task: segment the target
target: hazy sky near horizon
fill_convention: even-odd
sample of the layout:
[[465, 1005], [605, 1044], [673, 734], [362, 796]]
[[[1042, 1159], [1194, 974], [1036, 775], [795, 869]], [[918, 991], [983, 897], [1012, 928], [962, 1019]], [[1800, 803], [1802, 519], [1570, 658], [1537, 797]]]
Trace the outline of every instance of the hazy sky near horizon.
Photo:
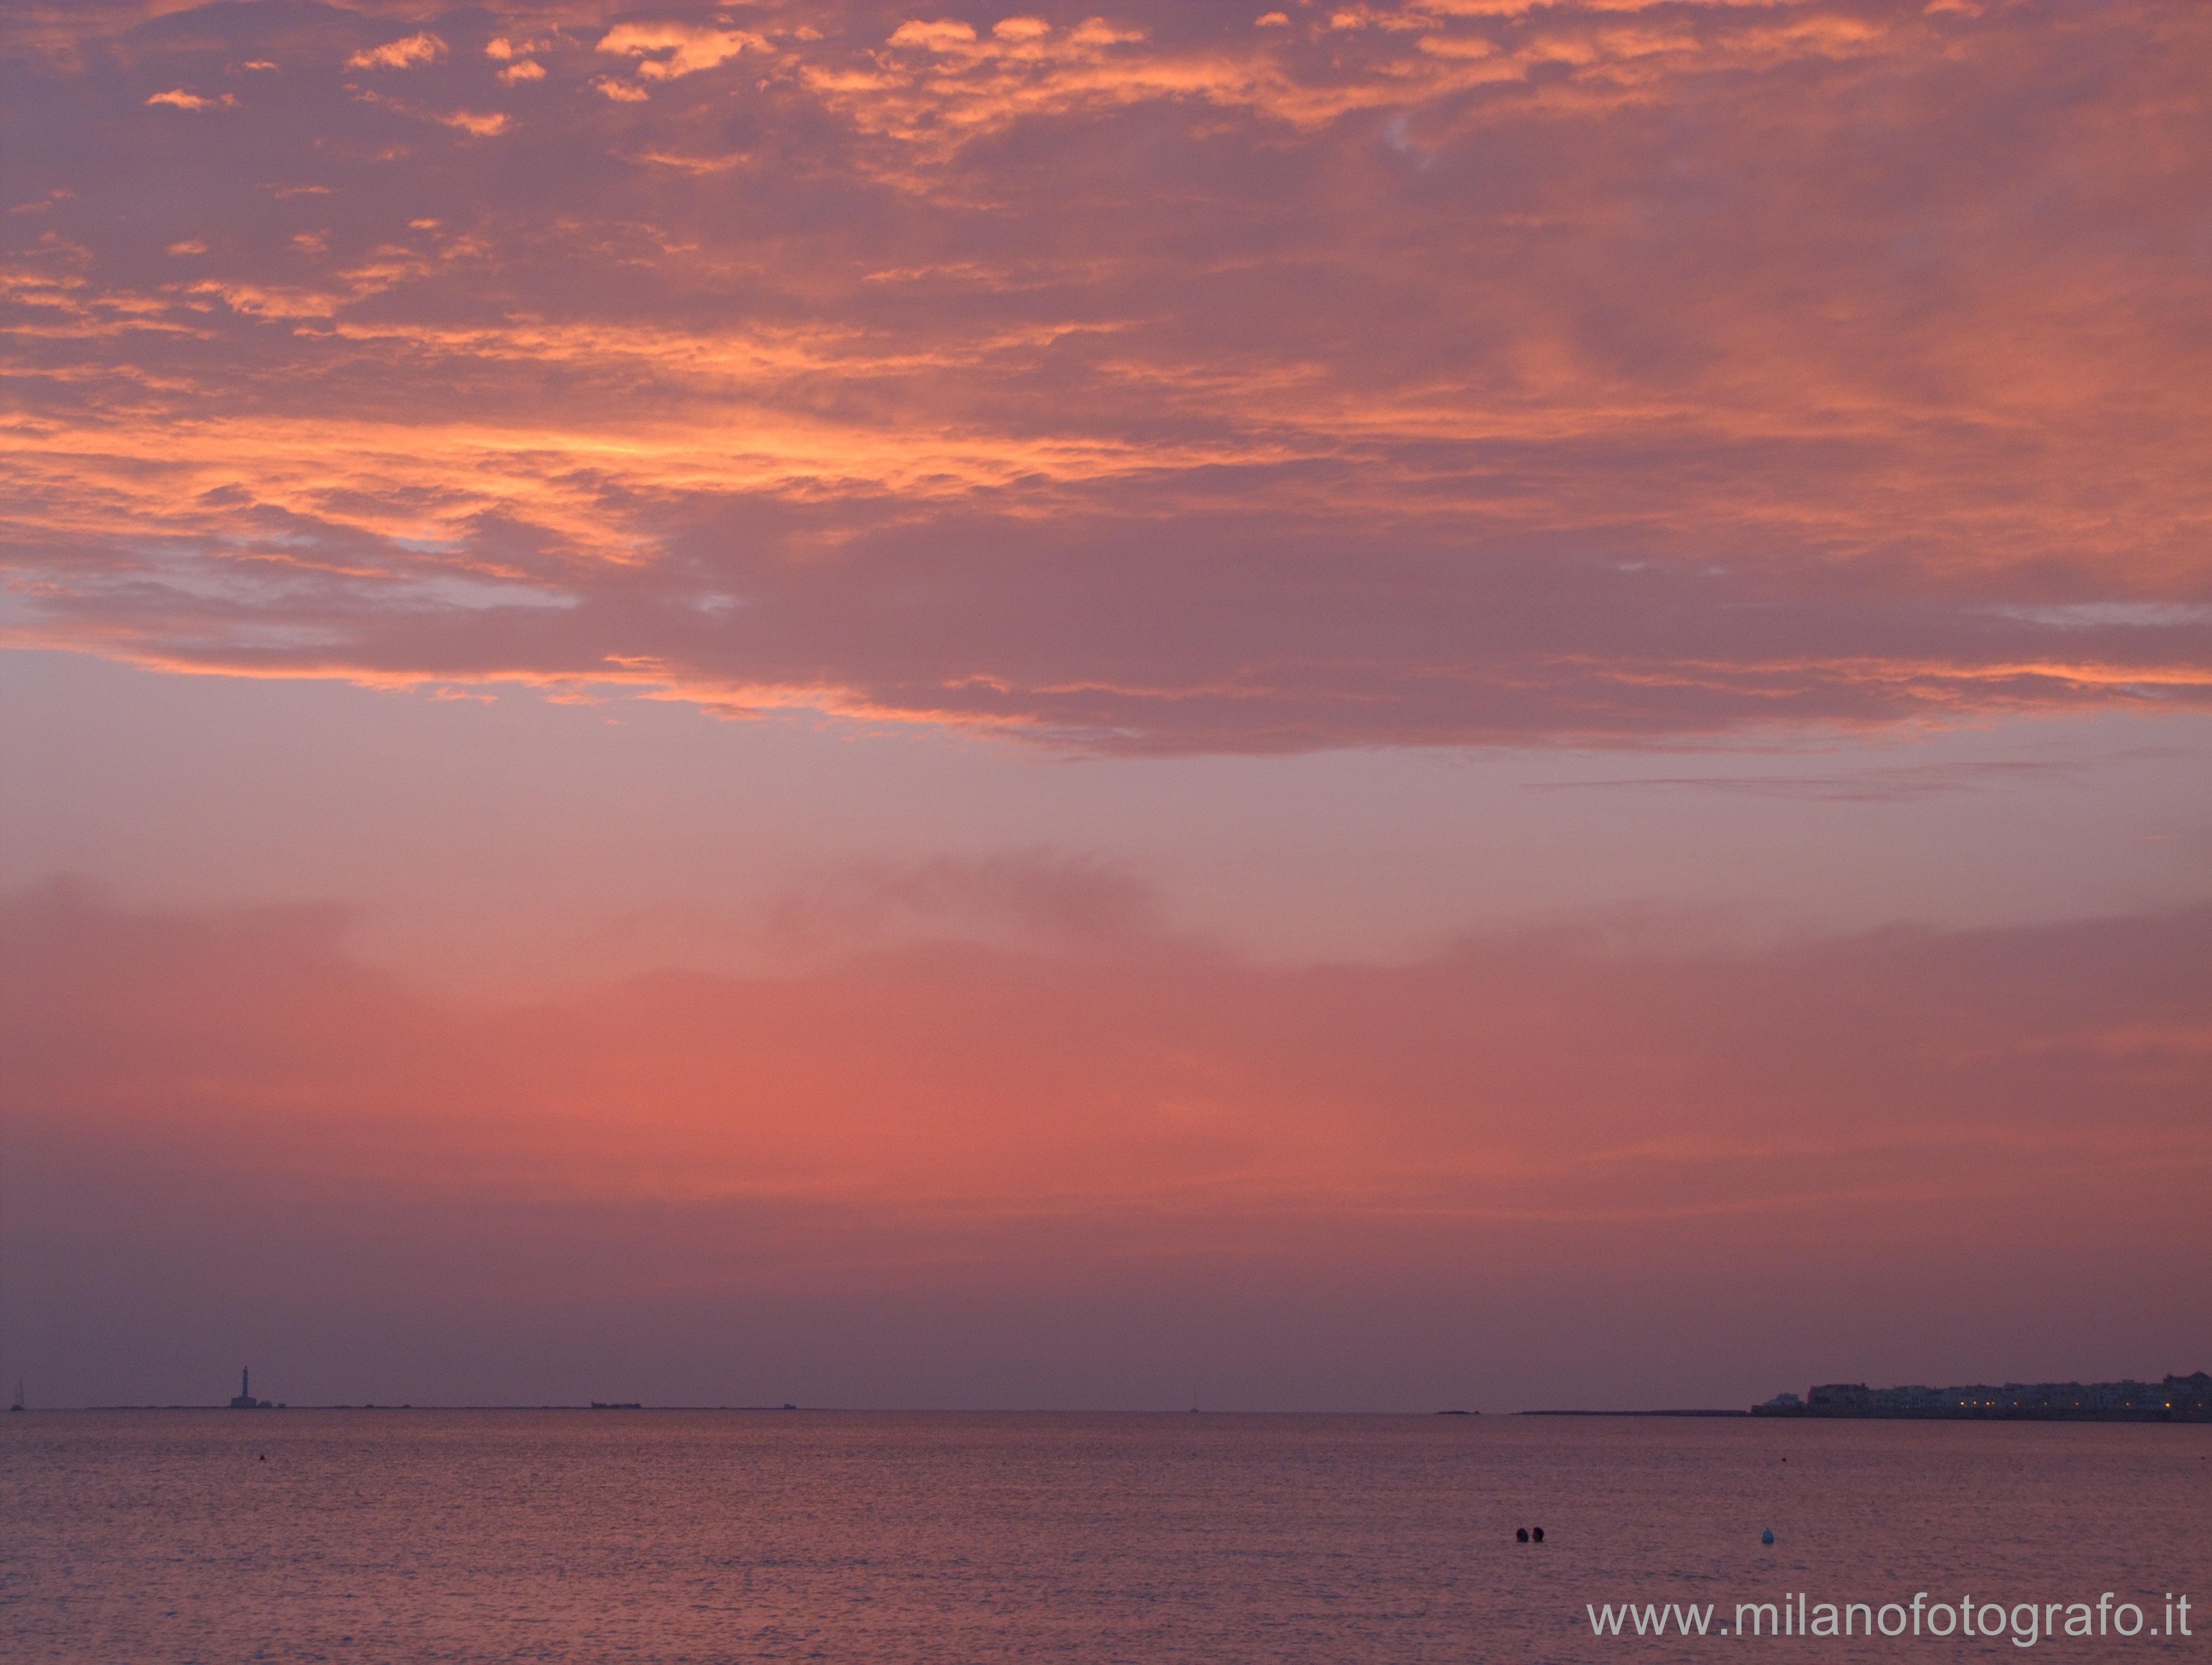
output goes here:
[[288, 1397], [1291, 1407], [1745, 1401], [1816, 1377], [2010, 1380], [2193, 1370], [2212, 1322], [2212, 12], [2177, 0], [1475, 0], [1011, 8], [5, 3], [6, 541], [0, 601], [0, 1082], [7, 1117], [0, 1363], [61, 1402], [213, 1397], [241, 1350]]

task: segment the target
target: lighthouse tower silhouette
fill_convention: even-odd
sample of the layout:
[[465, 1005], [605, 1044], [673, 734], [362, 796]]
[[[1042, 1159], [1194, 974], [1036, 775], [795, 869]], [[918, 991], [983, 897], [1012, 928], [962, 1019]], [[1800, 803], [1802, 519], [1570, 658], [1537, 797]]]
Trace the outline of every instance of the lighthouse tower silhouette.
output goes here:
[[231, 1408], [267, 1408], [265, 1402], [258, 1402], [252, 1395], [250, 1390], [250, 1371], [242, 1366], [240, 1393], [228, 1402]]

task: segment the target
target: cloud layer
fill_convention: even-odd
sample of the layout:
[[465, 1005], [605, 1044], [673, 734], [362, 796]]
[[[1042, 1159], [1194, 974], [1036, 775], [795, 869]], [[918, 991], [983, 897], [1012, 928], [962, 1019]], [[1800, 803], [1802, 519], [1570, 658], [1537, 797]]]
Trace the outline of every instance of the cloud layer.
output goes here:
[[589, 7], [111, 7], [18, 14], [9, 28], [9, 638], [194, 670], [632, 687], [733, 711], [781, 706], [982, 726], [1079, 748], [1174, 751], [1702, 735], [1771, 724], [1885, 724], [2002, 711], [2212, 703], [2207, 186], [2212, 139], [2195, 68], [2212, 54], [2212, 18], [2180, 3], [1429, 3], [1328, 8], [1161, 4], [1004, 16], [804, 4], [617, 15]]

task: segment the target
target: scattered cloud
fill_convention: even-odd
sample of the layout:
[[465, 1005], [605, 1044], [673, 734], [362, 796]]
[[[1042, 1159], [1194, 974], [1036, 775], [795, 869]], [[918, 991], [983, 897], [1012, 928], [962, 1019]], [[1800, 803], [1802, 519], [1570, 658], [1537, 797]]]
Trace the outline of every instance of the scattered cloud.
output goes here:
[[717, 28], [680, 23], [624, 23], [609, 31], [597, 44], [598, 51], [637, 58], [636, 74], [646, 80], [671, 80], [717, 67], [746, 51], [766, 52], [770, 50], [766, 39], [751, 31]]
[[2040, 605], [2010, 605], [1997, 609], [2004, 616], [2040, 625], [2079, 628], [2118, 625], [2147, 629], [2200, 626], [2212, 622], [2212, 602], [2138, 601], [2090, 601]]
[[976, 31], [967, 22], [947, 19], [927, 22], [915, 19], [901, 24], [887, 39], [892, 46], [914, 46], [941, 51], [971, 46], [977, 39]]
[[445, 58], [447, 49], [446, 42], [435, 34], [422, 31], [374, 47], [359, 50], [345, 59], [348, 69], [403, 69], [436, 62]]
[[694, 174], [707, 174], [726, 172], [740, 165], [744, 160], [741, 154], [701, 156], [678, 154], [659, 151], [645, 151], [637, 154], [634, 160], [639, 162], [674, 168]]
[[234, 95], [227, 94], [213, 98], [198, 95], [180, 87], [149, 96], [144, 102], [149, 106], [166, 106], [185, 111], [197, 111], [228, 107], [237, 107], [239, 101]]
[[478, 136], [494, 136], [507, 130], [512, 119], [506, 112], [476, 112], [456, 111], [436, 113], [431, 118], [443, 124], [460, 130]]
[[1686, 789], [1752, 796], [1810, 799], [1836, 802], [1888, 803], [1989, 790], [2009, 784], [2033, 782], [2079, 772], [2078, 763], [2027, 759], [1965, 761], [1859, 769], [1847, 772], [1786, 773], [1748, 772], [1741, 774], [1648, 775], [1594, 779], [1524, 783], [1524, 789], [1540, 791], [1634, 790]]

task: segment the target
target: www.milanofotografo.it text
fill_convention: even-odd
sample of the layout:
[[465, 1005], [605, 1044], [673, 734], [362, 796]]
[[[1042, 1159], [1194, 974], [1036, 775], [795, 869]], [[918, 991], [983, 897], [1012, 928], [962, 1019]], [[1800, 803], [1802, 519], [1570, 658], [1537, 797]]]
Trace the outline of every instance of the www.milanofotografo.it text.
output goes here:
[[1784, 1638], [1875, 1637], [1892, 1638], [2002, 1638], [2021, 1649], [2063, 1638], [2192, 1638], [2190, 1597], [2166, 1593], [2161, 1608], [2118, 1598], [2115, 1592], [2104, 1592], [2093, 1601], [1995, 1601], [1965, 1595], [1955, 1601], [1936, 1601], [1924, 1590], [1906, 1600], [1884, 1602], [1816, 1601], [1807, 1592], [1784, 1592], [1778, 1601], [1734, 1603], [1732, 1618], [1716, 1622], [1723, 1604], [1645, 1603], [1585, 1604], [1592, 1632], [1598, 1637], [1654, 1637]]

